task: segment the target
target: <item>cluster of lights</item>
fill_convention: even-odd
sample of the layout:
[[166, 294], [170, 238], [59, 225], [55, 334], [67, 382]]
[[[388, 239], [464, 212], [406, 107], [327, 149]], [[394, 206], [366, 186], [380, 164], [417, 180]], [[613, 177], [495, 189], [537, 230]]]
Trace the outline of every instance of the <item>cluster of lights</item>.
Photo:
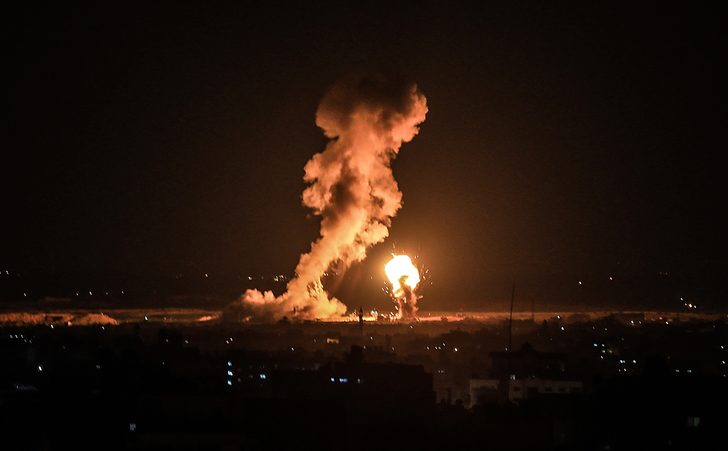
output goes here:
[[227, 386], [232, 386], [233, 382], [231, 378], [233, 377], [233, 372], [232, 368], [233, 364], [232, 361], [228, 360], [227, 363], [227, 378], [226, 382]]
[[[290, 279], [286, 276], [282, 274], [278, 274], [271, 276], [271, 278], [274, 282], [285, 282], [289, 280]], [[258, 279], [252, 275], [247, 275], [246, 277], [248, 281], [252, 281], [254, 278]], [[260, 276], [260, 280], [265, 280], [265, 276]], [[328, 275], [328, 273], [324, 273], [324, 275]], [[207, 277], [207, 274], [204, 276]]]
[[[628, 367], [625, 366], [623, 367], [618, 368], [618, 372], [622, 372], [626, 373], [628, 371]], [[624, 365], [628, 364], [627, 360], [621, 359], [618, 361], [619, 365]], [[631, 362], [632, 364], [636, 364], [637, 362], [634, 358]]]
[[23, 340], [24, 343], [28, 343], [31, 344], [33, 343], [32, 338], [28, 337], [26, 337], [22, 334], [9, 334], [9, 338], [12, 339]]
[[[87, 290], [88, 296], [94, 296], [94, 291], [91, 289]], [[74, 293], [76, 297], [80, 297], [81, 296], [81, 292], [79, 291], [75, 291]], [[109, 296], [112, 292], [108, 290], [105, 290], [104, 293], [105, 296]], [[125, 295], [125, 291], [124, 290], [120, 290], [120, 294], [123, 295]]]
[[[331, 383], [339, 383], [344, 384], [349, 383], [349, 378], [347, 377], [330, 377], [330, 379], [329, 379]], [[362, 383], [362, 379], [357, 377], [356, 381], [357, 385]]]
[[592, 347], [598, 348], [599, 353], [601, 361], [602, 360], [604, 360], [606, 354], [613, 354], [613, 350], [609, 348], [606, 347], [606, 344], [602, 343], [598, 343], [594, 342]]
[[[693, 310], [697, 309], [697, 304], [690, 303], [684, 302], [684, 306], [689, 309]], [[684, 299], [682, 296], [679, 300], [684, 301]]]
[[[234, 371], [232, 367], [232, 361], [227, 361], [227, 365], [226, 376], [227, 376], [226, 381], [227, 386], [232, 386], [233, 384]], [[267, 380], [268, 376], [266, 373], [260, 373], [257, 375], [259, 380], [263, 381]], [[248, 377], [249, 379], [253, 379], [255, 375], [249, 374]], [[238, 382], [240, 382], [241, 378], [238, 378]]]

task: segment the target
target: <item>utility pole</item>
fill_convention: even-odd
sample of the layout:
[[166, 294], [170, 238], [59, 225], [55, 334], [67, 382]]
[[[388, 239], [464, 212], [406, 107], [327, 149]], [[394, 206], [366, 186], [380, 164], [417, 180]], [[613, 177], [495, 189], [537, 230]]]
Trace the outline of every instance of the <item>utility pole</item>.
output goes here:
[[363, 334], [363, 329], [364, 325], [363, 320], [363, 310], [361, 306], [358, 311], [359, 326], [360, 334]]

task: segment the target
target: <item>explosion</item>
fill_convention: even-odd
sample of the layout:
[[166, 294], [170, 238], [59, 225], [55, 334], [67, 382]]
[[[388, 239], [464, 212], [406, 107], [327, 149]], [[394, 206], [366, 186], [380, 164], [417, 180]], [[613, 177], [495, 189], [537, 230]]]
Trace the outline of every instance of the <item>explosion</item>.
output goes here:
[[304, 181], [309, 184], [302, 194], [303, 204], [321, 217], [320, 237], [312, 243], [310, 251], [301, 255], [293, 278], [289, 281], [286, 292], [277, 297], [270, 291], [247, 290], [240, 298], [244, 318], [256, 320], [274, 320], [288, 315], [304, 319], [322, 319], [340, 316], [346, 312], [346, 306], [334, 297], [330, 297], [322, 283], [322, 278], [331, 268], [341, 273], [353, 263], [363, 260], [369, 247], [382, 241], [388, 236], [391, 220], [402, 206], [402, 195], [394, 178], [390, 165], [403, 143], [412, 140], [419, 130], [418, 125], [424, 121], [427, 111], [426, 100], [415, 84], [369, 75], [350, 76], [331, 87], [322, 100], [316, 114], [316, 123], [331, 140], [323, 151], [314, 155], [304, 167]]
[[407, 255], [393, 255], [393, 258], [384, 266], [385, 273], [392, 286], [391, 295], [397, 305], [397, 320], [406, 317], [415, 317], [417, 310], [417, 305], [418, 297], [415, 291], [420, 281], [420, 275], [418, 270]]

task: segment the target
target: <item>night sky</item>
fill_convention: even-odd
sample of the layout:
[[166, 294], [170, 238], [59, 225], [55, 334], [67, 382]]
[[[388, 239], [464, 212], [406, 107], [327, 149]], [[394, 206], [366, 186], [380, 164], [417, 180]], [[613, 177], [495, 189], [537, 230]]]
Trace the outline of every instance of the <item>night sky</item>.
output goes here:
[[314, 122], [315, 109], [329, 85], [355, 71], [401, 75], [416, 81], [428, 100], [429, 113], [419, 135], [404, 147], [392, 166], [405, 200], [387, 240], [351, 271], [348, 292], [378, 293], [357, 279], [382, 276], [382, 266], [391, 248], [417, 255], [432, 273], [431, 305], [443, 307], [454, 297], [472, 306], [483, 292], [508, 294], [511, 281], [537, 281], [552, 277], [591, 280], [647, 274], [719, 274], [726, 268], [723, 164], [725, 115], [718, 94], [718, 61], [724, 57], [721, 16], [708, 8], [577, 6], [500, 7], [433, 2], [353, 3], [345, 6], [302, 3], [211, 5], [201, 2], [194, 5], [134, 6], [112, 4], [33, 6], [14, 12], [10, 56], [11, 142], [3, 152], [1, 265], [23, 271], [54, 271], [83, 274], [291, 274], [299, 256], [318, 235], [318, 221], [301, 204], [303, 164], [327, 142]]

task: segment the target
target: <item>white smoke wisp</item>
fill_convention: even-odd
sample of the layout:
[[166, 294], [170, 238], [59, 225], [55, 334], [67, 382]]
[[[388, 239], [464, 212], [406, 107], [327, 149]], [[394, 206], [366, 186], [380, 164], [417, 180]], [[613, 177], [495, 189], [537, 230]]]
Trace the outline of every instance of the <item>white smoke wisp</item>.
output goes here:
[[389, 80], [381, 76], [360, 75], [349, 77], [332, 86], [322, 99], [316, 114], [316, 123], [331, 140], [323, 151], [314, 155], [305, 166], [304, 182], [310, 184], [302, 194], [303, 205], [312, 209], [315, 215], [321, 216], [320, 237], [312, 243], [310, 251], [301, 255], [293, 278], [289, 282], [285, 293], [277, 297], [270, 291], [247, 290], [241, 297], [243, 316], [249, 320], [267, 321], [289, 316], [304, 319], [324, 319], [342, 316], [346, 311], [346, 305], [326, 292], [322, 283], [323, 274], [334, 266], [339, 272], [365, 258], [367, 248], [384, 240], [388, 235], [392, 219], [402, 206], [402, 195], [394, 178], [390, 165], [404, 143], [413, 139], [419, 130], [418, 125], [424, 121], [427, 111], [426, 99], [415, 84]]

